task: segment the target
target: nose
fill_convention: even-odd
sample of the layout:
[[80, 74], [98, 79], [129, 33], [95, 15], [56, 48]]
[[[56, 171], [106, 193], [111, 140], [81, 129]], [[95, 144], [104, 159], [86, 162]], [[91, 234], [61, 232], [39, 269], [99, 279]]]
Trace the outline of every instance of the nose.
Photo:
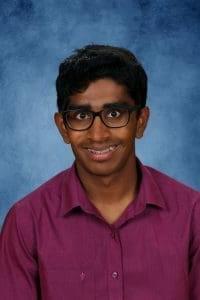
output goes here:
[[106, 127], [102, 121], [101, 122], [100, 116], [96, 116], [92, 125], [88, 130], [88, 138], [94, 142], [100, 142], [108, 140], [110, 136], [110, 130], [107, 126]]

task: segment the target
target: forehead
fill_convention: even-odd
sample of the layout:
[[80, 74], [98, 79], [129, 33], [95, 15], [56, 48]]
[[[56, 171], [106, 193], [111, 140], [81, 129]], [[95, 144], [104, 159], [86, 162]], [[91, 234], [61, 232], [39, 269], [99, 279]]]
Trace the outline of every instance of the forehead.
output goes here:
[[118, 83], [111, 79], [100, 79], [93, 82], [91, 82], [86, 90], [80, 93], [78, 93], [70, 97], [70, 104], [75, 105], [81, 106], [81, 105], [85, 106], [89, 106], [93, 109], [97, 109], [101, 108], [107, 104], [116, 103], [123, 103], [134, 104], [133, 100], [128, 93], [126, 87]]

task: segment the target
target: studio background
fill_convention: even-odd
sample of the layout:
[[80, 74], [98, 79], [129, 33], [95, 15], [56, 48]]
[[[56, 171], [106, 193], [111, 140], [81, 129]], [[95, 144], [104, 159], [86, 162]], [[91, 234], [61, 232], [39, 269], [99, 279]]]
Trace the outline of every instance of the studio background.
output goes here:
[[56, 107], [55, 79], [57, 75], [59, 63], [76, 48], [81, 47], [88, 43], [103, 43], [126, 47], [134, 52], [144, 66], [149, 78], [148, 104], [151, 110], [151, 118], [144, 137], [136, 143], [138, 156], [144, 163], [152, 166], [196, 189], [200, 190], [200, 73], [200, 1], [143, 0], [139, 1], [123, 0], [102, 1], [76, 0], [71, 1], [41, 0], [8, 0], [0, 2], [0, 162], [0, 225], [10, 206], [16, 201], [62, 170], [70, 166], [73, 160], [70, 148], [63, 143], [54, 124], [53, 117]]

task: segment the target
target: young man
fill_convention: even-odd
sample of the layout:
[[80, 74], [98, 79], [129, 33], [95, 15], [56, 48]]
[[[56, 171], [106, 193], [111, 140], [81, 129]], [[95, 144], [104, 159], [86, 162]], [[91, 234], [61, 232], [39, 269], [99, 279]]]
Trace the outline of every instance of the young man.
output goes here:
[[62, 172], [14, 205], [9, 212], [3, 226], [0, 244], [0, 294], [3, 300], [19, 299], [24, 300], [60, 300], [64, 299], [75, 300], [134, 300], [200, 300], [200, 194], [163, 174], [149, 167], [144, 166], [135, 156], [135, 138], [142, 138], [149, 116], [149, 110], [146, 105], [147, 79], [144, 69], [132, 53], [124, 49], [110, 46], [90, 45], [77, 51], [60, 65], [59, 74], [56, 82], [58, 111], [55, 115], [55, 122], [65, 143], [70, 143], [75, 157], [75, 162], [71, 168]]

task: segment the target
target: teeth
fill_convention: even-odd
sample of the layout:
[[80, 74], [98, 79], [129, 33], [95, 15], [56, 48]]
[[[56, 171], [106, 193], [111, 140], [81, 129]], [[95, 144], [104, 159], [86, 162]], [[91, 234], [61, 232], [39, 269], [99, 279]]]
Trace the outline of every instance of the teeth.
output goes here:
[[108, 149], [102, 150], [101, 150], [87, 149], [92, 153], [97, 154], [101, 154], [106, 153], [110, 151], [109, 147]]
[[116, 146], [110, 146], [109, 149], [111, 151], [113, 151], [114, 150]]
[[109, 148], [101, 150], [97, 150], [91, 149], [88, 148], [88, 151], [95, 154], [104, 154], [110, 151], [113, 151], [114, 150], [116, 146], [110, 146]]

